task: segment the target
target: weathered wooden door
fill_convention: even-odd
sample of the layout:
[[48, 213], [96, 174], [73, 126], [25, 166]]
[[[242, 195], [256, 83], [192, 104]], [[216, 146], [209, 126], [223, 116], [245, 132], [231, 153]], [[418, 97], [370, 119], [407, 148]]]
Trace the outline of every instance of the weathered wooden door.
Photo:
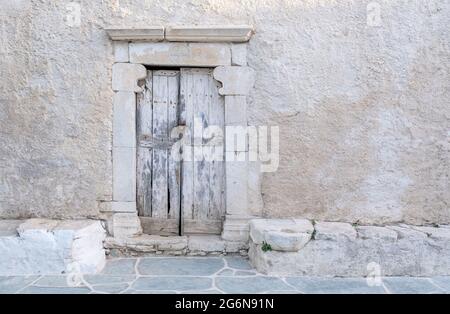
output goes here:
[[[145, 233], [166, 235], [202, 233], [217, 234], [221, 232], [223, 219], [225, 212], [224, 189], [224, 162], [216, 158], [204, 158], [204, 152], [223, 156], [223, 140], [216, 132], [213, 139], [204, 136], [210, 125], [223, 129], [224, 123], [224, 109], [223, 98], [218, 95], [218, 83], [212, 78], [212, 69], [188, 69], [183, 68], [179, 71], [167, 70], [149, 70], [145, 84], [144, 92], [139, 95], [137, 105], [137, 136], [138, 140], [137, 159], [137, 205], [143, 228]], [[190, 157], [180, 162], [170, 153], [176, 139], [170, 137], [172, 129], [178, 126], [186, 126], [184, 156]]]

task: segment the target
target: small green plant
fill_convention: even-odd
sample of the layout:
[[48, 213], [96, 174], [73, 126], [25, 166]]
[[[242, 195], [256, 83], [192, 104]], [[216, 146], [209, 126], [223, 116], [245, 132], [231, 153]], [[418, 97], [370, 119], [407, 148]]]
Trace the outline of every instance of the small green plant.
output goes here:
[[272, 249], [271, 245], [264, 241], [263, 240], [262, 246], [261, 248], [263, 252], [272, 251]]

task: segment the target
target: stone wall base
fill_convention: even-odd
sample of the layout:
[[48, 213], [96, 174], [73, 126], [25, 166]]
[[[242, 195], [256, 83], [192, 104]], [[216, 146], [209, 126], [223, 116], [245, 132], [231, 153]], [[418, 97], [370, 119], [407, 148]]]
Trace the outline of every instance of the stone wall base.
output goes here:
[[97, 273], [105, 266], [105, 252], [103, 246], [103, 241], [106, 237], [106, 233], [100, 221], [90, 220], [67, 220], [63, 221], [46, 219], [30, 219], [26, 220], [0, 220], [0, 275], [4, 276], [19, 275], [48, 274], [75, 273]]
[[248, 242], [238, 242], [226, 241], [220, 238], [220, 236], [208, 235], [172, 236], [168, 237], [143, 234], [132, 237], [108, 237], [105, 242], [105, 247], [109, 255], [114, 257], [121, 256], [142, 256], [165, 255], [184, 255], [195, 256], [218, 255], [225, 255], [231, 253], [247, 255], [248, 247]]
[[249, 255], [251, 263], [261, 272], [272, 275], [345, 276], [419, 276], [450, 275], [450, 226], [424, 227], [405, 225], [386, 226], [382, 227], [374, 226], [353, 226], [347, 223], [327, 222], [321, 222], [313, 223], [307, 220], [260, 219], [250, 221], [250, 241]]

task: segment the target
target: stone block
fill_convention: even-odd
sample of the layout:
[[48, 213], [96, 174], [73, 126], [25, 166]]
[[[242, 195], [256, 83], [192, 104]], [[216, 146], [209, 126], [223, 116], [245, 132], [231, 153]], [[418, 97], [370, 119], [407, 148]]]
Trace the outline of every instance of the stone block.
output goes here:
[[18, 226], [17, 233], [0, 237], [0, 275], [21, 275], [44, 274], [79, 273], [96, 273], [104, 267], [105, 261], [105, 253], [103, 247], [103, 241], [106, 237], [106, 233], [100, 221], [92, 220], [71, 220], [63, 221], [44, 219], [31, 219], [25, 221]]
[[337, 222], [318, 222], [315, 226], [316, 233], [315, 235], [315, 239], [322, 240], [338, 240], [344, 237], [352, 240], [356, 239], [357, 235], [355, 228], [353, 228], [351, 224], [347, 223]]
[[223, 252], [225, 249], [225, 242], [219, 236], [211, 235], [203, 235], [195, 236], [197, 235], [188, 236], [188, 250], [192, 252], [198, 251], [207, 252]]
[[[227, 125], [225, 131], [225, 150], [227, 154], [225, 158], [229, 161], [246, 161], [248, 157], [247, 154], [240, 154], [240, 152], [249, 152], [249, 138], [248, 127], [245, 125]], [[228, 152], [232, 152], [232, 154], [228, 154]], [[253, 134], [254, 137], [258, 135]]]
[[359, 238], [363, 239], [367, 239], [385, 241], [389, 241], [393, 242], [397, 240], [397, 232], [391, 229], [385, 227], [373, 226], [357, 226], [356, 229]]
[[102, 202], [100, 207], [100, 211], [103, 213], [132, 213], [137, 213], [136, 202], [116, 202], [112, 201], [110, 202]]
[[122, 212], [133, 213], [137, 213], [136, 202], [111, 202], [111, 211], [119, 213]]
[[251, 156], [249, 156], [248, 169], [248, 178], [247, 182], [248, 192], [248, 210], [249, 214], [256, 216], [261, 216], [264, 204], [263, 205], [262, 192], [261, 194], [262, 178], [260, 164], [258, 161], [251, 161]]
[[[227, 241], [242, 242], [247, 242], [249, 237], [249, 222], [253, 217], [242, 215], [237, 215], [227, 214], [223, 227], [221, 238]], [[228, 208], [227, 211], [228, 213]]]
[[113, 147], [136, 147], [136, 119], [135, 115], [136, 111], [136, 96], [134, 92], [116, 92], [114, 96], [113, 107]]
[[136, 148], [120, 147], [113, 147], [113, 201], [135, 202], [136, 198]]
[[130, 62], [148, 65], [167, 66], [208, 66], [212, 67], [231, 64], [231, 51], [228, 45], [224, 44], [176, 43], [170, 43], [166, 42], [158, 43], [147, 43], [140, 42], [136, 43], [130, 43], [129, 49], [130, 57]]
[[226, 241], [225, 244], [225, 251], [228, 253], [239, 253], [244, 251], [246, 252], [247, 251], [249, 247], [248, 242], [248, 230], [247, 232], [247, 240], [245, 241]]
[[219, 94], [224, 96], [229, 95], [248, 95], [250, 91], [254, 84], [255, 77], [254, 70], [248, 67], [232, 66], [220, 66], [215, 68], [213, 74], [214, 78], [222, 83], [223, 87], [219, 89]]
[[123, 238], [132, 237], [141, 233], [142, 233], [142, 230], [139, 218], [138, 219], [137, 213], [116, 213], [113, 217], [113, 231], [114, 237], [119, 238]]
[[146, 78], [147, 73], [146, 69], [143, 65], [139, 64], [123, 63], [115, 63], [112, 68], [112, 88], [114, 91], [137, 92], [141, 92], [142, 88], [137, 85], [138, 81]]
[[232, 59], [232, 65], [237, 66], [246, 66], [247, 64], [247, 44], [243, 43], [239, 44], [233, 44], [231, 45]]
[[130, 251], [138, 253], [155, 253], [165, 251], [165, 253], [169, 253], [169, 251], [181, 251], [187, 249], [187, 237], [183, 236], [175, 237], [166, 237], [155, 235], [140, 234], [140, 235], [132, 237], [121, 237], [107, 238], [105, 242], [105, 247], [111, 249], [116, 249], [124, 251]]
[[227, 161], [225, 166], [226, 168], [226, 203], [227, 213], [233, 215], [245, 215], [247, 212], [247, 181], [248, 165], [246, 161]]
[[441, 240], [445, 240], [450, 242], [450, 229], [446, 228], [434, 227], [418, 226], [414, 226], [413, 229], [424, 233], [431, 239]]
[[397, 238], [400, 240], [404, 238], [411, 240], [417, 240], [422, 241], [427, 238], [427, 235], [424, 233], [405, 226], [399, 226], [393, 225], [391, 226], [386, 226], [386, 228], [390, 229], [396, 232], [397, 234]]
[[22, 220], [0, 220], [0, 237], [11, 236], [15, 236], [18, 234], [17, 230], [20, 225], [25, 221]]
[[114, 57], [114, 61], [117, 63], [121, 62], [121, 63], [125, 62], [129, 62], [128, 42], [115, 41], [114, 43], [113, 41]]
[[304, 247], [310, 240], [314, 229], [312, 224], [309, 220], [295, 219], [255, 219], [250, 222], [250, 237], [254, 243], [259, 244], [265, 242], [269, 244], [273, 250], [284, 251], [297, 251]]
[[225, 96], [225, 125], [239, 125], [247, 127], [247, 105], [246, 96]]

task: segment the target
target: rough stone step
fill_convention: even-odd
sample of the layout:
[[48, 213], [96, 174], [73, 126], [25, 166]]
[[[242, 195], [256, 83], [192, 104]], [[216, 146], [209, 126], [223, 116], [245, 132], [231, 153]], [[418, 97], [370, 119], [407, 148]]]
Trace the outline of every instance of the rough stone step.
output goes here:
[[67, 220], [63, 221], [46, 219], [29, 219], [27, 220], [0, 220], [0, 275], [22, 275], [45, 274], [56, 274], [76, 272], [85, 273], [98, 273], [105, 265], [105, 255], [103, 244], [106, 233], [100, 221], [92, 220]]
[[[450, 275], [450, 229], [446, 226], [433, 227], [427, 226], [411, 226], [402, 224], [382, 227], [378, 226], [353, 226], [349, 223], [335, 222], [318, 222], [309, 228], [307, 220], [300, 223], [296, 220], [290, 219], [258, 219], [250, 222], [250, 245], [249, 254], [252, 264], [261, 272], [272, 275], [344, 276], [421, 276]], [[275, 233], [276, 237], [270, 235]]]

